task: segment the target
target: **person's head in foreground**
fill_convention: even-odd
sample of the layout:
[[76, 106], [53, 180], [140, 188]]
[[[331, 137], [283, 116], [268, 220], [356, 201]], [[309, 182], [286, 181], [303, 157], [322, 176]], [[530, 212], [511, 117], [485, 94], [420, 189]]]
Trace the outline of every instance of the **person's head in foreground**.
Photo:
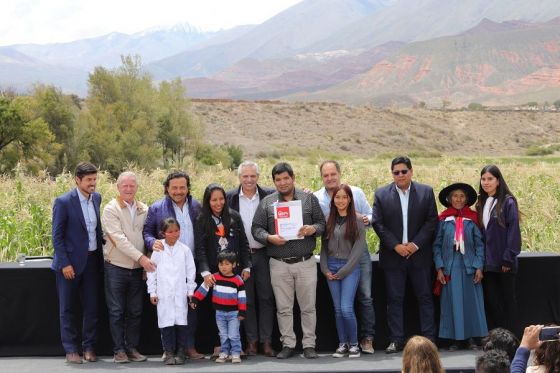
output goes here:
[[510, 361], [505, 351], [499, 350], [490, 350], [487, 351], [476, 359], [475, 373], [510, 373]]
[[437, 348], [433, 342], [426, 338], [421, 336], [413, 336], [408, 341], [405, 346], [403, 351], [402, 370], [403, 373], [444, 373]]
[[511, 332], [503, 328], [496, 328], [489, 331], [489, 335], [482, 340], [483, 351], [497, 350], [505, 352], [511, 362], [519, 345], [519, 341], [517, 337]]

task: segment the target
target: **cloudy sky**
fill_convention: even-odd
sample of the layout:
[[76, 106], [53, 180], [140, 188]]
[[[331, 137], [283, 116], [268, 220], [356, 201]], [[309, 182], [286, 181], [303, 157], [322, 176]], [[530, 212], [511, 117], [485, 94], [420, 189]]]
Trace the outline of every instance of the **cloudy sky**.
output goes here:
[[19, 43], [43, 43], [64, 42], [102, 35], [113, 31], [132, 33], [153, 27], [170, 25], [187, 22], [204, 30], [217, 30], [243, 24], [258, 24], [302, 0], [6, 0], [1, 2], [0, 19], [0, 45], [7, 45]]

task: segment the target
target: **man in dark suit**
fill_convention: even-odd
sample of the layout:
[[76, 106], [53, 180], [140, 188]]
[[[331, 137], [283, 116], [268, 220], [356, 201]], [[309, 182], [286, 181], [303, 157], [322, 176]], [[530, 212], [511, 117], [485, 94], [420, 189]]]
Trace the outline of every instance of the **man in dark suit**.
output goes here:
[[[245, 161], [239, 165], [238, 171], [240, 186], [226, 193], [228, 206], [240, 213], [244, 228], [249, 244], [252, 265], [251, 270], [251, 275], [245, 283], [245, 287], [247, 295], [247, 311], [244, 326], [247, 339], [246, 355], [256, 355], [259, 339], [262, 344], [263, 354], [270, 357], [276, 356], [271, 344], [275, 307], [275, 302], [271, 283], [269, 265], [269, 258], [266, 253], [266, 247], [254, 239], [251, 232], [253, 218], [260, 201], [266, 196], [274, 192], [274, 189], [259, 186], [258, 181], [260, 172], [257, 164], [251, 161]], [[259, 315], [257, 319], [257, 308]], [[255, 306], [258, 301], [258, 307]]]
[[437, 224], [437, 211], [433, 189], [428, 185], [412, 182], [413, 171], [410, 158], [401, 156], [392, 160], [391, 167], [394, 182], [376, 190], [372, 216], [372, 224], [380, 239], [380, 267], [384, 270], [388, 303], [387, 308], [387, 315], [391, 341], [385, 353], [394, 353], [402, 350], [405, 338], [403, 327], [403, 304], [407, 278], [410, 278], [420, 309], [421, 334], [430, 339], [435, 340], [434, 310], [431, 289], [432, 244]]
[[52, 237], [55, 254], [52, 267], [56, 275], [56, 284], [59, 301], [59, 308], [61, 335], [61, 340], [66, 353], [66, 362], [79, 364], [83, 362], [79, 353], [80, 349], [77, 344], [78, 333], [75, 303], [80, 300], [83, 314], [82, 349], [85, 361], [92, 362], [97, 360], [94, 347], [96, 341], [98, 320], [98, 290], [99, 274], [103, 267], [103, 257], [102, 250], [103, 238], [99, 213], [101, 201], [101, 195], [95, 191], [97, 179], [97, 169], [92, 163], [82, 162], [76, 166], [75, 175], [76, 188], [55, 199], [53, 208], [52, 229]]

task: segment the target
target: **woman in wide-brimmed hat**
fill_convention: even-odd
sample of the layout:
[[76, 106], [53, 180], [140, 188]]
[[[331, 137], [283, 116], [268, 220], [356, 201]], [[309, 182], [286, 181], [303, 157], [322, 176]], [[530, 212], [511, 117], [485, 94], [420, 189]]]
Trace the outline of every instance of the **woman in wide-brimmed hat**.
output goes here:
[[436, 239], [433, 246], [434, 260], [437, 271], [437, 281], [442, 285], [441, 296], [441, 309], [439, 337], [453, 340], [449, 350], [457, 350], [462, 341], [466, 341], [470, 349], [477, 349], [477, 344], [474, 338], [486, 336], [488, 333], [484, 309], [483, 291], [481, 283], [485, 256], [484, 246], [476, 212], [469, 208], [477, 201], [477, 193], [469, 184], [455, 183], [443, 189], [439, 194], [439, 200], [446, 209], [439, 214], [440, 221]]

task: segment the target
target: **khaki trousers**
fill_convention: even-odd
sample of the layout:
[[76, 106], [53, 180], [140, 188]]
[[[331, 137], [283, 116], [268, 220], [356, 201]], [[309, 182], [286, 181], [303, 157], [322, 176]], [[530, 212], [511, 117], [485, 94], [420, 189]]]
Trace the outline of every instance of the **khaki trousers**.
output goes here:
[[273, 258], [270, 259], [270, 271], [272, 287], [276, 301], [277, 316], [281, 340], [283, 347], [295, 348], [296, 344], [296, 337], [293, 327], [293, 318], [294, 296], [296, 296], [301, 313], [301, 325], [303, 333], [302, 346], [305, 348], [310, 347], [315, 349], [316, 333], [315, 335], [316, 323], [316, 307], [317, 264], [313, 255], [311, 258], [305, 261], [292, 264], [288, 264]]

